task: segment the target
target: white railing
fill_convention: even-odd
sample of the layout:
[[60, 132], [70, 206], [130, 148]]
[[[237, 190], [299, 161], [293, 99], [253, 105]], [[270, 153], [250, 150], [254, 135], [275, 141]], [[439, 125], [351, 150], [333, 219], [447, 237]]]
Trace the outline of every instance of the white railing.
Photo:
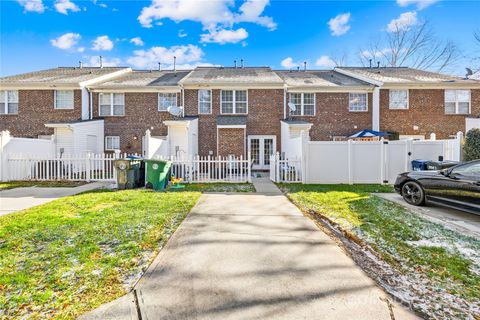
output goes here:
[[270, 179], [275, 182], [292, 183], [297, 183], [302, 182], [302, 162], [301, 158], [287, 159], [281, 159], [279, 153], [275, 154], [277, 155], [272, 155], [270, 159]]
[[65, 154], [52, 156], [48, 156], [23, 154], [8, 154], [7, 161], [6, 180], [72, 180], [95, 181], [112, 181], [116, 180], [116, 175], [113, 163], [115, 159], [128, 156], [127, 154], [111, 153], [113, 154], [89, 154], [77, 155]]
[[155, 159], [167, 160], [172, 162], [172, 170], [171, 174], [176, 177], [184, 179], [185, 182], [194, 183], [227, 182], [239, 183], [244, 182], [251, 182], [251, 163], [249, 158], [237, 157], [224, 157], [196, 156], [192, 158], [184, 157], [176, 157], [155, 157]]

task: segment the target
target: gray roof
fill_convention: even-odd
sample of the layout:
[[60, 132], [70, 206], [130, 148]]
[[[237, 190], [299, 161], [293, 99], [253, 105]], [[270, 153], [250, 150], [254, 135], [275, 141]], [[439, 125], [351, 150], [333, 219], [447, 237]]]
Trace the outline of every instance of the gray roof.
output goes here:
[[217, 125], [223, 125], [221, 126], [230, 125], [246, 125], [247, 121], [247, 117], [245, 116], [218, 116], [217, 119]]
[[49, 69], [10, 76], [0, 78], [0, 84], [16, 84], [20, 85], [25, 84], [50, 84], [77, 84], [101, 76], [124, 69], [120, 67], [107, 67], [103, 68], [95, 67], [85, 67], [81, 68], [67, 67], [60, 67], [58, 68]]
[[378, 68], [374, 67], [373, 68], [365, 67], [341, 67], [336, 69], [341, 69], [358, 74], [356, 75], [367, 77], [373, 80], [382, 82], [387, 84], [392, 83], [426, 83], [430, 84], [439, 83], [474, 83], [474, 81], [466, 80], [461, 78], [438, 73], [405, 67], [382, 67]]
[[370, 86], [369, 83], [356, 79], [331, 70], [309, 70], [305, 71], [302, 70], [298, 71], [275, 71], [285, 82], [288, 86], [295, 87], [331, 87], [331, 88], [343, 86], [349, 86], [353, 87], [364, 86]]
[[94, 88], [107, 88], [111, 89], [118, 88], [148, 88], [176, 86], [178, 85], [178, 81], [184, 78], [190, 71], [176, 71], [171, 70], [165, 71], [146, 71], [135, 70], [110, 80], [95, 85]]
[[243, 84], [247, 85], [252, 84], [275, 84], [282, 85], [283, 83], [282, 79], [269, 67], [246, 67], [242, 68], [240, 67], [236, 68], [232, 67], [197, 67], [182, 82], [184, 84], [204, 84], [206, 83], [215, 85], [216, 84]]

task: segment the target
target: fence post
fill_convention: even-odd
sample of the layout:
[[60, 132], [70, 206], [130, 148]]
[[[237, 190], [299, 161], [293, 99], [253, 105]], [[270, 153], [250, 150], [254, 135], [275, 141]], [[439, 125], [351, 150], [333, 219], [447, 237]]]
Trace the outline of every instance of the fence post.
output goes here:
[[91, 155], [92, 154], [88, 153], [86, 155], [86, 181], [89, 182], [90, 182], [91, 178]]
[[282, 182], [280, 178], [280, 155], [278, 151], [275, 155], [275, 182]]
[[248, 155], [248, 164], [247, 168], [248, 172], [248, 176], [247, 180], [250, 184], [252, 182], [251, 171], [251, 153], [249, 150]]
[[352, 159], [352, 144], [353, 142], [350, 138], [347, 143], [347, 149], [348, 167], [348, 182], [350, 185], [353, 184]]
[[7, 174], [10, 170], [7, 170], [8, 162], [8, 158], [6, 152], [5, 147], [10, 140], [11, 139], [10, 132], [8, 131], [1, 131], [0, 134], [0, 181], [8, 181]]
[[459, 157], [458, 158], [458, 161], [463, 161], [463, 150], [462, 145], [464, 137], [464, 136], [463, 132], [459, 131], [456, 135], [455, 146], [455, 158]]

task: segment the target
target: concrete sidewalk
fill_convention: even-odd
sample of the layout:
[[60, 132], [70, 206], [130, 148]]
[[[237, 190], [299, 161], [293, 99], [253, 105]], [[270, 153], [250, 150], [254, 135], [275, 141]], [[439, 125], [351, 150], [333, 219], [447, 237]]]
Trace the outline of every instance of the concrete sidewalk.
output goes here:
[[17, 188], [1, 191], [0, 192], [0, 216], [43, 204], [57, 199], [62, 197], [69, 196], [88, 191], [104, 188], [111, 184], [110, 182], [96, 182], [74, 187], [29, 187]]
[[321, 231], [281, 194], [275, 190], [273, 183], [265, 194], [204, 194], [138, 283], [134, 292], [81, 317], [83, 319], [175, 319], [390, 319], [393, 312], [396, 319], [416, 319], [414, 315], [393, 303], [391, 313], [386, 300], [386, 294], [325, 234]]

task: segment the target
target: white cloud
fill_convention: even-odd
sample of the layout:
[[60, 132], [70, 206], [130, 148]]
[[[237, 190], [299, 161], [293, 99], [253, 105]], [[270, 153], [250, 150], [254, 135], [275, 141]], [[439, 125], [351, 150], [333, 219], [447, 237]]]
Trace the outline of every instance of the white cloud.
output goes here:
[[182, 29], [178, 31], [178, 37], [182, 38], [188, 36], [188, 34]]
[[24, 7], [24, 12], [31, 12], [42, 13], [45, 11], [45, 7], [42, 0], [18, 0], [19, 4]]
[[350, 25], [348, 25], [351, 15], [350, 13], [342, 13], [344, 14], [340, 14], [333, 18], [329, 20], [328, 24], [330, 29], [333, 36], [340, 36], [346, 33], [350, 30]]
[[69, 0], [57, 0], [54, 5], [55, 8], [57, 12], [67, 15], [69, 10], [73, 12], [77, 12], [80, 11], [80, 8], [75, 4]]
[[298, 65], [299, 67], [299, 63], [293, 61], [292, 57], [288, 57], [281, 61], [281, 66], [287, 69], [292, 69], [297, 67]]
[[130, 38], [130, 43], [132, 43], [137, 46], [142, 46], [144, 45], [144, 41], [139, 37], [135, 37], [131, 39]]
[[102, 35], [104, 36], [99, 36], [92, 42], [93, 46], [92, 45], [92, 50], [99, 51], [109, 51], [113, 49], [113, 42], [109, 39], [107, 35]]
[[336, 63], [328, 56], [325, 55], [318, 58], [315, 64], [317, 66], [327, 68], [334, 68], [336, 65]]
[[201, 34], [201, 38], [200, 42], [205, 43], [217, 43], [221, 44], [232, 43], [237, 43], [247, 38], [249, 33], [243, 28], [239, 29], [235, 30], [220, 29], [210, 30], [209, 33]]
[[401, 7], [405, 7], [413, 4], [416, 5], [419, 10], [421, 10], [439, 1], [440, 0], [397, 0], [397, 4]]
[[[107, 58], [102, 56], [102, 66], [105, 67], [115, 67], [120, 65], [121, 63], [121, 59], [117, 58]], [[100, 65], [100, 57], [98, 56], [90, 56], [89, 58], [88, 56], [88, 61], [84, 63], [85, 66], [90, 67], [99, 67]]]
[[[162, 25], [161, 19], [170, 19], [176, 22], [187, 20], [198, 22], [202, 24], [204, 30], [210, 33], [202, 35], [203, 42], [214, 42], [217, 38], [222, 41], [226, 37], [240, 38], [248, 34], [244, 28], [233, 30], [233, 25], [245, 22], [252, 23], [267, 27], [270, 30], [275, 30], [277, 26], [271, 17], [262, 15], [265, 8], [269, 3], [269, 0], [246, 0], [240, 7], [237, 12], [233, 11], [235, 4], [233, 0], [200, 1], [182, 0], [153, 0], [148, 7], [144, 7], [138, 17], [140, 24], [144, 27], [149, 28], [153, 27], [153, 24]], [[223, 43], [241, 41], [226, 41]]]
[[74, 50], [74, 48], [80, 39], [81, 38], [80, 34], [76, 33], [67, 33], [62, 35], [55, 39], [50, 40], [50, 42], [53, 46], [63, 50]]
[[407, 30], [418, 23], [417, 17], [417, 13], [414, 11], [409, 11], [411, 12], [406, 12], [401, 14], [398, 18], [391, 20], [391, 21], [387, 26], [387, 30], [390, 32], [406, 31]]
[[165, 67], [173, 65], [174, 56], [176, 57], [177, 67], [200, 64], [204, 54], [201, 48], [197, 46], [189, 44], [190, 45], [185, 45], [173, 46], [169, 48], [163, 47], [153, 47], [147, 50], [135, 50], [134, 55], [127, 59], [127, 62], [137, 68], [143, 68], [156, 66], [159, 61]]

